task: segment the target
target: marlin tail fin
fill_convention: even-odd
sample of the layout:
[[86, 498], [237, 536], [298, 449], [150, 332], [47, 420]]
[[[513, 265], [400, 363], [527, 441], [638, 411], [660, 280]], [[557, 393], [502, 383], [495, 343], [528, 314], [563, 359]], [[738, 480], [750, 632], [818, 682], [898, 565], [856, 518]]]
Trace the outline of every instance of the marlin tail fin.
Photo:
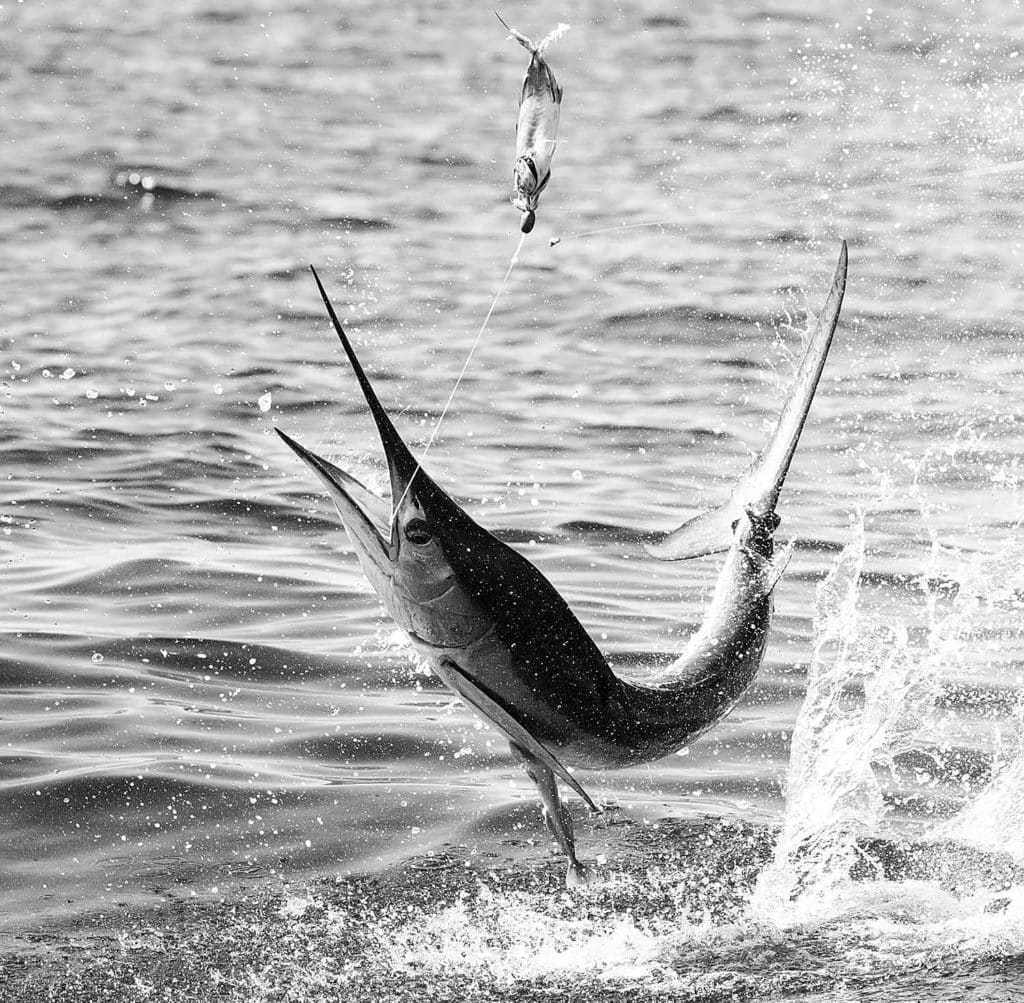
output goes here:
[[847, 243], [843, 241], [838, 264], [826, 302], [816, 320], [815, 327], [802, 359], [791, 391], [767, 446], [743, 476], [725, 504], [691, 519], [673, 531], [645, 545], [648, 553], [660, 560], [680, 560], [728, 550], [732, 542], [734, 525], [747, 508], [764, 515], [774, 511], [822, 372], [837, 324], [845, 290], [848, 258]]

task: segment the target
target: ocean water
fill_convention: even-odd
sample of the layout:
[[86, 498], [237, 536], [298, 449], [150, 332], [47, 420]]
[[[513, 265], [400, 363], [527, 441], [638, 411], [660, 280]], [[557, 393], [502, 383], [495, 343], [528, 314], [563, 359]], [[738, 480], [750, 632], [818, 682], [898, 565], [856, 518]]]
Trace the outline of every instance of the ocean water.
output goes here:
[[[889, 973], [904, 954], [957, 974], [1024, 951], [1023, 886], [1011, 879], [1002, 901], [917, 880], [848, 882], [864, 839], [940, 841], [965, 853], [1022, 856], [1022, 766], [1024, 390], [1024, 13], [1018, 3], [919, 1], [892, 11], [855, 4], [648, 2], [610, 11], [603, 3], [502, 7], [508, 22], [537, 38], [561, 20], [572, 26], [548, 54], [565, 92], [553, 180], [424, 465], [478, 520], [533, 559], [570, 603], [618, 670], [640, 676], [671, 660], [701, 618], [719, 563], [660, 564], [646, 559], [637, 539], [720, 500], [765, 438], [782, 403], [810, 312], [822, 304], [843, 237], [850, 242], [850, 280], [837, 338], [779, 508], [796, 552], [777, 591], [774, 635], [760, 676], [727, 720], [691, 747], [655, 765], [582, 778], [629, 823], [715, 818], [778, 833], [778, 843], [737, 919], [630, 933], [642, 886], [622, 893], [595, 937], [554, 917], [535, 928], [580, 947], [569, 965], [514, 939], [544, 907], [535, 901], [425, 917], [430, 943], [396, 937], [395, 971], [451, 971], [454, 956], [484, 958], [465, 975], [480, 987], [563, 975], [657, 986], [666, 949], [675, 974], [723, 959], [752, 995], [794, 990], [761, 964], [795, 922], [801, 931], [784, 970]], [[397, 872], [409, 858], [458, 851], [512, 870], [546, 840], [506, 745], [419, 667], [367, 585], [327, 501], [271, 429], [276, 425], [378, 488], [386, 486], [380, 446], [307, 271], [315, 263], [380, 394], [414, 451], [426, 444], [519, 244], [518, 215], [508, 203], [516, 103], [526, 58], [485, 7], [351, 2], [327, 8], [200, 1], [178, 6], [12, 2], [0, 8], [0, 101], [4, 116], [0, 227], [0, 572], [3, 589], [0, 660], [0, 928], [15, 947], [44, 925], [89, 916], [114, 931], [125, 908], [225, 897], [331, 875]], [[580, 854], [614, 871], [616, 841], [584, 826]], [[493, 913], [492, 956], [465, 932], [484, 922]], [[713, 998], [720, 983], [683, 987]]]

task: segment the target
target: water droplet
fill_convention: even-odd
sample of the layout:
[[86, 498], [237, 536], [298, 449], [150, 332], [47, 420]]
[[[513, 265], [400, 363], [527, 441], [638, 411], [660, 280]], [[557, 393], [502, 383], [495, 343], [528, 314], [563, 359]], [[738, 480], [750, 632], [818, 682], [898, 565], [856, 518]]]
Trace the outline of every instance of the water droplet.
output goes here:
[[272, 403], [272, 393], [268, 391], [268, 392], [261, 396], [258, 401], [258, 405], [261, 412], [265, 413], [270, 410]]
[[572, 472], [572, 479], [576, 481], [580, 481], [584, 478], [581, 470], [577, 469]]
[[73, 378], [76, 374], [76, 370], [70, 367], [65, 369], [62, 373], [60, 377], [63, 380], [69, 380]]
[[104, 657], [101, 653], [97, 652], [92, 655], [91, 659], [93, 663], [103, 663]]

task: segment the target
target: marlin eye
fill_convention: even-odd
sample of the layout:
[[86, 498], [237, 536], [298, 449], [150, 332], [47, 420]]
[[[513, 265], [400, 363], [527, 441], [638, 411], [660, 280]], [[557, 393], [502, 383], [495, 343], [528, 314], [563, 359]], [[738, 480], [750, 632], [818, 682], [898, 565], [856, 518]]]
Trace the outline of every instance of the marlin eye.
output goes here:
[[410, 521], [405, 528], [405, 536], [407, 540], [415, 545], [424, 545], [430, 542], [433, 537], [428, 525], [425, 520], [416, 518]]

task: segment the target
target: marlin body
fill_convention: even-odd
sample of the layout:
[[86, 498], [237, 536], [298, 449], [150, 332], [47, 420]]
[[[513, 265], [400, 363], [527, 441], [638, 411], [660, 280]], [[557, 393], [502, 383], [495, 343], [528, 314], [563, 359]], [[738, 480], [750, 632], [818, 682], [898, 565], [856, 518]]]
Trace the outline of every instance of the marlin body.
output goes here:
[[478, 524], [426, 474], [398, 434], [362, 368], [315, 271], [318, 288], [375, 421], [389, 467], [391, 505], [348, 474], [277, 430], [284, 441], [320, 478], [334, 502], [366, 575], [393, 618], [441, 680], [505, 735], [540, 792], [546, 823], [568, 859], [567, 884], [584, 881], [584, 868], [576, 858], [571, 817], [559, 799], [559, 778], [596, 811], [594, 802], [566, 767], [616, 768], [655, 760], [683, 746], [725, 716], [757, 673], [767, 643], [774, 587], [785, 565], [774, 552], [775, 507], [836, 328], [845, 285], [847, 256], [845, 242], [833, 284], [799, 369], [795, 385], [770, 442], [722, 508], [697, 517], [647, 545], [654, 557], [671, 560], [728, 550], [705, 621], [676, 662], [651, 686], [619, 678], [559, 593], [533, 564]]
[[521, 90], [516, 133], [516, 159], [513, 170], [513, 205], [522, 212], [521, 231], [529, 234], [534, 227], [539, 198], [550, 179], [550, 167], [556, 144], [563, 91], [544, 56], [546, 48], [569, 27], [561, 24], [537, 45], [497, 16], [512, 37], [532, 54]]

